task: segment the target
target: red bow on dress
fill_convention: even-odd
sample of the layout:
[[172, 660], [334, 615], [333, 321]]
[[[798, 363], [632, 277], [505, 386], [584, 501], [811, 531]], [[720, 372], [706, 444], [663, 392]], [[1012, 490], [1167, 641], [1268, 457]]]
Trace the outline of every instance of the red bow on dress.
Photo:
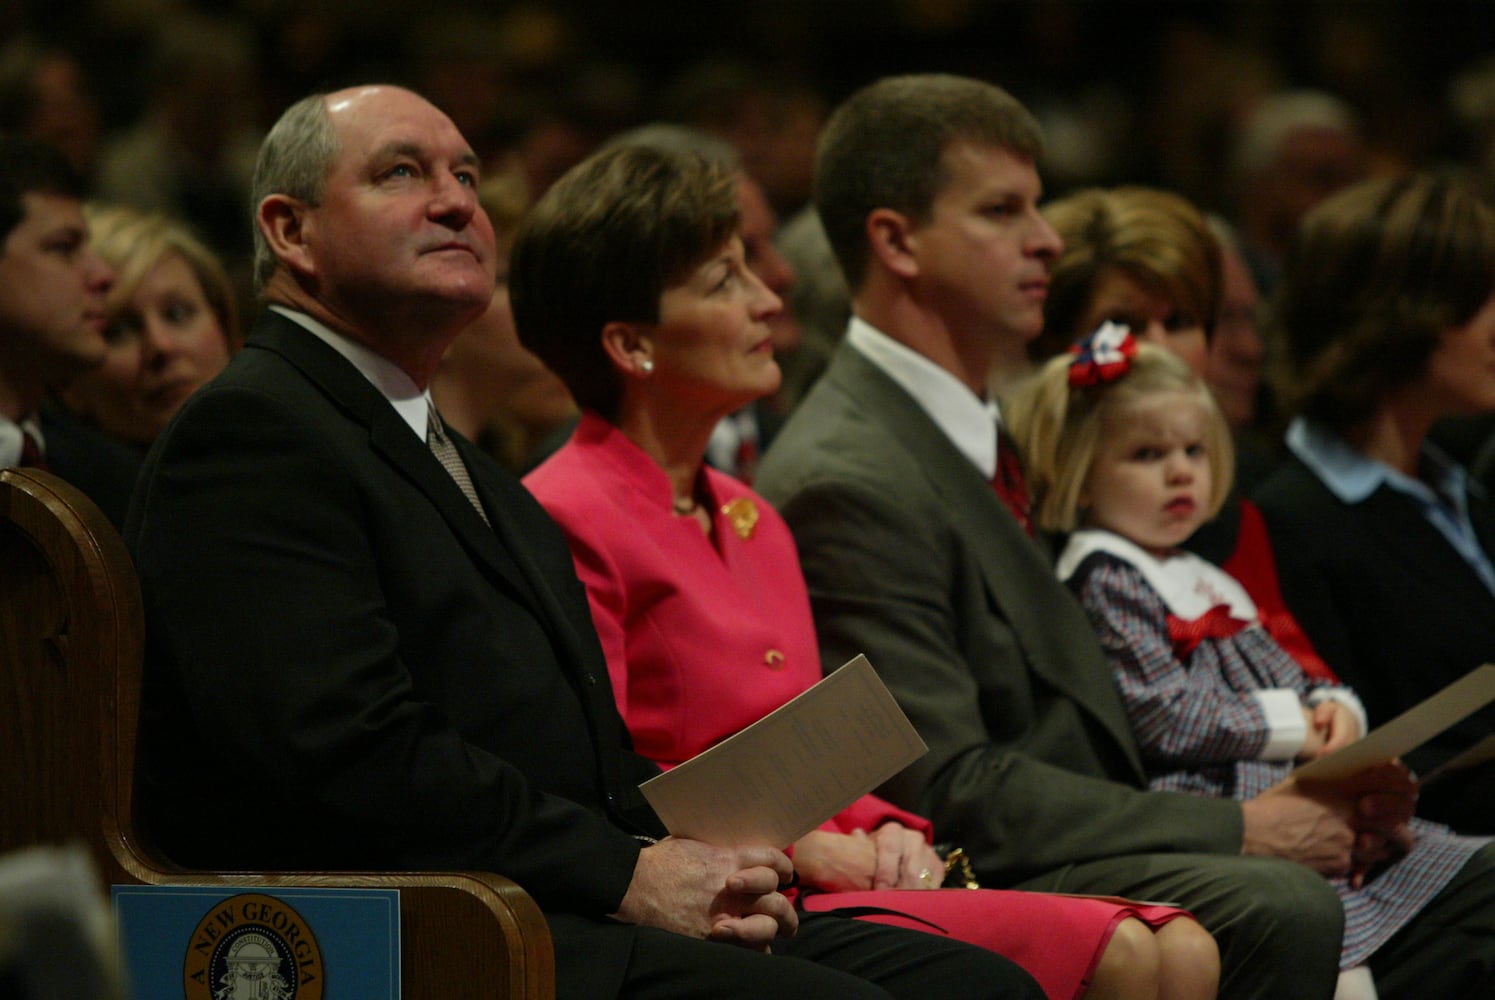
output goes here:
[[1232, 617], [1228, 605], [1220, 604], [1209, 609], [1205, 614], [1194, 620], [1184, 620], [1170, 613], [1167, 617], [1168, 632], [1176, 656], [1181, 660], [1186, 660], [1204, 639], [1228, 638], [1251, 623]]

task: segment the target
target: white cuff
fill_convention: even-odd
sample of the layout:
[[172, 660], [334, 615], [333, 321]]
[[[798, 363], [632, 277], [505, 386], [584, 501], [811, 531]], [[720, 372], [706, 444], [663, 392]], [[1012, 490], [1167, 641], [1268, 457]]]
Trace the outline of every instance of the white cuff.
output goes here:
[[1257, 700], [1264, 715], [1268, 732], [1268, 742], [1259, 755], [1260, 759], [1268, 761], [1292, 761], [1302, 749], [1307, 735], [1307, 725], [1301, 701], [1297, 692], [1290, 689], [1269, 689], [1251, 693]]

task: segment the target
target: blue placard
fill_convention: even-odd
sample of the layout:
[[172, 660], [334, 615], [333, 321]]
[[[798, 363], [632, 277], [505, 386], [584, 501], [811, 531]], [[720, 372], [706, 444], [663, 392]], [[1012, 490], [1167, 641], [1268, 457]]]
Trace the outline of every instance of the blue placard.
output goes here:
[[140, 1000], [182, 997], [186, 1000], [236, 1000], [240, 997], [273, 1000], [396, 1000], [400, 997], [400, 935], [398, 891], [381, 889], [169, 886], [113, 886], [112, 897], [121, 959], [131, 996]]

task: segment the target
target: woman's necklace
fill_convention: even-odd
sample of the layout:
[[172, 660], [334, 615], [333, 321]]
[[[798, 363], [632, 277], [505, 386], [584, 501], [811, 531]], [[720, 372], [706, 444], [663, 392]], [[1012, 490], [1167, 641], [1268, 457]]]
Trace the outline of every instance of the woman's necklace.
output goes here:
[[698, 504], [695, 498], [690, 496], [682, 497], [677, 496], [673, 500], [673, 512], [677, 515], [684, 516], [688, 516], [696, 512]]

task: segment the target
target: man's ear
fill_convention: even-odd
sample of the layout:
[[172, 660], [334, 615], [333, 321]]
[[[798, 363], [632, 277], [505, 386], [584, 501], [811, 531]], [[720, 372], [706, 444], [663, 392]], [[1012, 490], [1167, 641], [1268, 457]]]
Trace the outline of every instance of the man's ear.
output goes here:
[[606, 323], [601, 333], [601, 342], [604, 351], [617, 370], [626, 377], [646, 378], [653, 370], [653, 343], [646, 324], [620, 321]]
[[272, 194], [261, 200], [256, 215], [256, 223], [273, 256], [289, 269], [297, 274], [312, 275], [316, 274], [316, 263], [305, 225], [306, 205], [299, 200], [283, 194]]
[[876, 208], [869, 213], [866, 220], [866, 232], [871, 253], [888, 271], [908, 279], [918, 274], [918, 263], [914, 254], [913, 227], [906, 216], [899, 212], [886, 208]]

